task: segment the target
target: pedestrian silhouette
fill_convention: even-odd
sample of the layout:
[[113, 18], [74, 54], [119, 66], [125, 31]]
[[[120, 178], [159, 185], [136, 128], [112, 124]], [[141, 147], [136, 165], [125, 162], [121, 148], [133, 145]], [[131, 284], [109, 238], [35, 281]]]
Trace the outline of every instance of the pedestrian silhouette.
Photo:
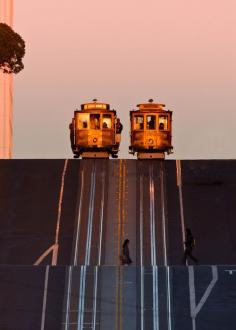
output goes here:
[[124, 265], [126, 264], [129, 265], [133, 262], [132, 261], [129, 254], [129, 249], [128, 244], [129, 246], [129, 241], [130, 240], [126, 239], [125, 240], [122, 247], [122, 254], [120, 258], [121, 260], [121, 264]]
[[185, 244], [185, 248], [183, 262], [185, 266], [188, 258], [189, 258], [195, 262], [195, 264], [198, 264], [198, 259], [193, 256], [192, 253], [193, 250], [195, 246], [195, 240], [190, 229], [188, 228], [186, 228], [186, 239], [184, 243]]
[[123, 130], [123, 126], [122, 123], [121, 123], [119, 118], [117, 118], [116, 125], [116, 134], [121, 134], [122, 130]]

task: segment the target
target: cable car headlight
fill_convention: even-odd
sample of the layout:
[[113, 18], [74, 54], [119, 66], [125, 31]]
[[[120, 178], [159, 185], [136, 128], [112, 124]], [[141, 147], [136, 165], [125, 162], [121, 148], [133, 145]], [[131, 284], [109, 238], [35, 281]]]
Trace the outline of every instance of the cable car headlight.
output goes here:
[[149, 144], [153, 144], [154, 140], [153, 142], [153, 139], [149, 138], [151, 139], [148, 140]]
[[97, 138], [93, 138], [93, 142], [96, 143], [97, 142]]

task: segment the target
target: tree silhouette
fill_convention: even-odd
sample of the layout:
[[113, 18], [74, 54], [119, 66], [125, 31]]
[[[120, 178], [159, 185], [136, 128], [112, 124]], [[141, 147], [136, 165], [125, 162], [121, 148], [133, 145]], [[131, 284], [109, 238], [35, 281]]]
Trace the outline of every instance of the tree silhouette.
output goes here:
[[24, 67], [22, 60], [25, 54], [25, 43], [19, 34], [15, 33], [11, 27], [4, 23], [0, 23], [0, 69], [5, 73], [17, 73], [21, 71]]

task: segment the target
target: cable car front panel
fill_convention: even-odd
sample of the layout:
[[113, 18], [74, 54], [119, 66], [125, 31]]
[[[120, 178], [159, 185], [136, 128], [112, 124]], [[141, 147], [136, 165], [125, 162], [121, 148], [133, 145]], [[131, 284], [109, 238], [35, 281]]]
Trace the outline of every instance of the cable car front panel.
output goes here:
[[87, 157], [91, 152], [91, 157], [109, 158], [110, 153], [115, 159], [119, 149], [119, 143], [117, 143], [115, 126], [116, 124], [116, 110], [110, 110], [109, 104], [99, 103], [94, 102], [92, 103], [82, 104], [81, 109], [74, 112], [74, 117], [70, 126], [71, 128], [71, 143], [73, 152], [76, 158], [82, 156], [82, 158]]
[[129, 148], [132, 154], [138, 153], [138, 158], [163, 158], [164, 152], [171, 153], [172, 149], [171, 143], [172, 121], [172, 112], [163, 109], [164, 105], [148, 103], [149, 104], [144, 104], [138, 105], [139, 110], [130, 111], [131, 131], [130, 135], [131, 139], [131, 145]]

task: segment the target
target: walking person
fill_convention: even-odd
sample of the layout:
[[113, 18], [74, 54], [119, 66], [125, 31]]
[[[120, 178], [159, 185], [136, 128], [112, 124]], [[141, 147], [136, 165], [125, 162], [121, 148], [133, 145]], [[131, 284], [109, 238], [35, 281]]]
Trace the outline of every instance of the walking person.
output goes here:
[[129, 265], [133, 262], [132, 261], [129, 254], [129, 241], [130, 240], [126, 239], [125, 240], [122, 247], [121, 264], [124, 265], [126, 264]]
[[117, 118], [116, 125], [116, 134], [121, 134], [122, 130], [123, 130], [123, 126], [120, 120], [120, 118]]
[[121, 123], [119, 118], [117, 118], [116, 123], [116, 141], [115, 141], [117, 149], [118, 149], [121, 141], [121, 133], [123, 129], [123, 127], [122, 123]]
[[184, 243], [185, 245], [184, 257], [183, 262], [185, 266], [188, 258], [189, 258], [194, 261], [195, 264], [198, 264], [198, 259], [193, 256], [192, 253], [193, 250], [195, 246], [195, 240], [191, 231], [189, 228], [186, 228], [186, 239]]

